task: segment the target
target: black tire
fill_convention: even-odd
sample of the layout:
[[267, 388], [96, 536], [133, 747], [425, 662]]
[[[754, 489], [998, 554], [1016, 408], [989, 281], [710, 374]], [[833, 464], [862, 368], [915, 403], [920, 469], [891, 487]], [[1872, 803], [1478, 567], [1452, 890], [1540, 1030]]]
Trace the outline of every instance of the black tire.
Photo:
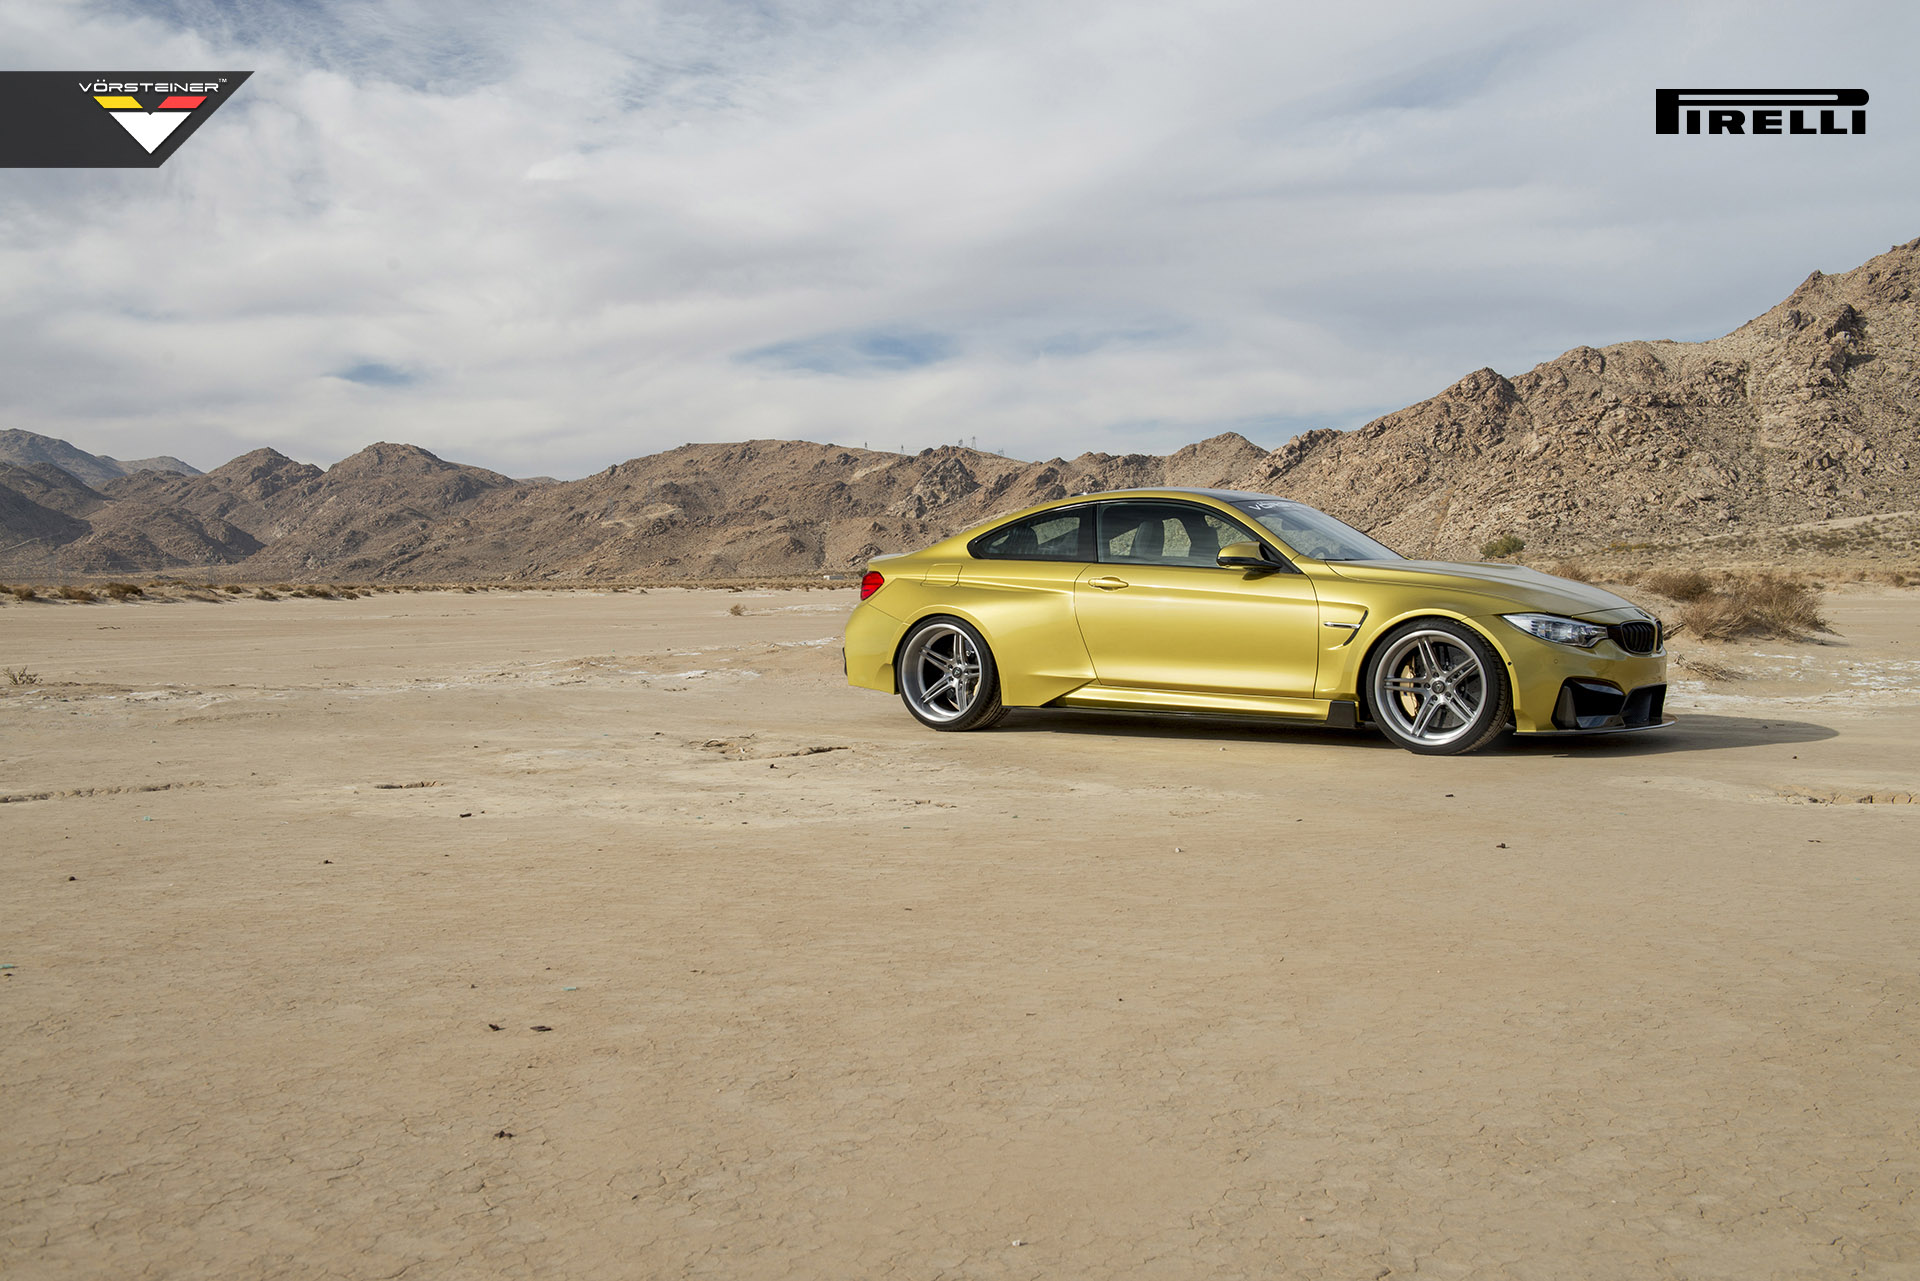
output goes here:
[[1451, 755], [1473, 751], [1485, 746], [1509, 727], [1512, 712], [1511, 689], [1502, 659], [1484, 637], [1465, 625], [1436, 617], [1402, 624], [1382, 639], [1370, 659], [1364, 684], [1371, 716], [1383, 734], [1398, 745], [1418, 754]]
[[940, 616], [923, 620], [912, 628], [902, 642], [895, 658], [896, 685], [910, 714], [927, 727], [948, 733], [989, 728], [1004, 717], [1006, 710], [1001, 701], [997, 667], [982, 635], [968, 623], [954, 617]]

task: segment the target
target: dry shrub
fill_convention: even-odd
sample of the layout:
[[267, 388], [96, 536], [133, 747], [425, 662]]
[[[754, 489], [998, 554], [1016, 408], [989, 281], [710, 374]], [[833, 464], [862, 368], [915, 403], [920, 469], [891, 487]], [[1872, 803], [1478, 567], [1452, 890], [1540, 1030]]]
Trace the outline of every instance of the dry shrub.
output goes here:
[[260, 587], [255, 593], [255, 599], [267, 601], [276, 601], [282, 598], [268, 587]]
[[1715, 593], [1685, 603], [1678, 613], [1668, 634], [1686, 633], [1703, 640], [1726, 640], [1745, 633], [1748, 618], [1732, 599]]
[[16, 600], [23, 602], [31, 601], [37, 599], [38, 594], [34, 587], [24, 585], [12, 587], [12, 593]]
[[1828, 621], [1820, 612], [1817, 584], [1809, 585], [1766, 573], [1733, 582], [1730, 589], [1735, 599], [1751, 610], [1760, 621], [1778, 634], [1831, 631]]
[[1526, 544], [1522, 538], [1512, 533], [1506, 533], [1490, 539], [1483, 543], [1480, 550], [1484, 558], [1491, 560], [1505, 559], [1524, 550]]
[[747, 612], [742, 604], [734, 604], [729, 609], [728, 613], [733, 616], [742, 616]]
[[1696, 570], [1652, 571], [1645, 575], [1639, 584], [1649, 590], [1673, 600], [1681, 602], [1699, 601], [1711, 593], [1712, 585], [1705, 575]]
[[112, 599], [123, 601], [131, 597], [144, 596], [144, 589], [135, 584], [123, 582], [110, 582], [104, 585], [103, 589]]
[[80, 603], [92, 603], [98, 600], [97, 595], [89, 589], [71, 585], [63, 585], [59, 590], [59, 596], [63, 599]]
[[1553, 565], [1547, 572], [1555, 576], [1585, 583], [1593, 583], [1595, 574], [1590, 567], [1579, 561], [1562, 561]]
[[6, 668], [0, 669], [4, 674], [9, 685], [16, 686], [30, 686], [39, 683], [39, 676], [23, 666], [19, 668]]
[[1678, 614], [1678, 630], [1706, 640], [1726, 640], [1742, 637], [1798, 639], [1809, 633], [1831, 631], [1828, 621], [1819, 613], [1817, 593], [1804, 584], [1769, 573], [1731, 578], [1724, 587], [1687, 602]]

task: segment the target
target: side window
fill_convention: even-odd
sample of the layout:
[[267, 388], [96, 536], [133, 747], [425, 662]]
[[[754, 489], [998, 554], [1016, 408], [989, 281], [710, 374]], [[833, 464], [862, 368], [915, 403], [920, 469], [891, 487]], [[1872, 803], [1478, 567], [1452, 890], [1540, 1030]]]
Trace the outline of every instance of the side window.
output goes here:
[[1148, 501], [1106, 503], [1099, 508], [1097, 548], [1101, 562], [1214, 567], [1220, 548], [1232, 543], [1253, 540], [1253, 536], [1236, 524], [1194, 505]]
[[1089, 508], [1082, 507], [1061, 511], [1050, 511], [1003, 527], [974, 540], [968, 548], [976, 558], [1045, 560], [1078, 562], [1092, 559], [1086, 549], [1091, 524]]

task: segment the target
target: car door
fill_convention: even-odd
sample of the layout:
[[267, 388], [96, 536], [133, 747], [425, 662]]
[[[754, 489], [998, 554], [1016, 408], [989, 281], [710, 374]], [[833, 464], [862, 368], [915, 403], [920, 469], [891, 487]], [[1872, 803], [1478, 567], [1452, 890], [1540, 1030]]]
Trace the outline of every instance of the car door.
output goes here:
[[1098, 504], [1095, 564], [1084, 568], [1075, 587], [1076, 618], [1100, 684], [1116, 687], [1307, 698], [1313, 697], [1319, 650], [1317, 601], [1311, 581], [1299, 572], [1258, 573], [1216, 565], [1218, 549], [1231, 542], [1261, 541], [1256, 534], [1209, 507], [1169, 500], [1125, 500]]
[[954, 574], [959, 581], [946, 577], [945, 598], [979, 623], [998, 662], [1004, 698], [1010, 705], [1040, 705], [1088, 682], [1094, 673], [1074, 616], [1076, 586], [1082, 570], [1092, 561], [1095, 526], [1093, 503], [1050, 509], [983, 534], [969, 545], [969, 562], [929, 570]]

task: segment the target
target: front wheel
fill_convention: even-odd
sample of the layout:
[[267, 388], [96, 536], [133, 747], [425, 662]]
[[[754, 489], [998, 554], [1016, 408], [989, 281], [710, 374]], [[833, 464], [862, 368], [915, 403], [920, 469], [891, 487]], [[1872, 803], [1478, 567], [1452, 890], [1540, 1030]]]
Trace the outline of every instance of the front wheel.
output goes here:
[[1471, 629], [1448, 620], [1432, 619], [1407, 623], [1388, 635], [1370, 666], [1367, 687], [1370, 710], [1379, 729], [1396, 744], [1419, 754], [1459, 754], [1483, 747], [1507, 727], [1511, 714], [1511, 692], [1502, 661], [1489, 643]]
[[958, 619], [941, 617], [925, 620], [912, 629], [901, 646], [896, 661], [896, 682], [909, 712], [924, 725], [940, 731], [961, 731], [987, 728], [1004, 717], [996, 665], [984, 640], [972, 626]]

